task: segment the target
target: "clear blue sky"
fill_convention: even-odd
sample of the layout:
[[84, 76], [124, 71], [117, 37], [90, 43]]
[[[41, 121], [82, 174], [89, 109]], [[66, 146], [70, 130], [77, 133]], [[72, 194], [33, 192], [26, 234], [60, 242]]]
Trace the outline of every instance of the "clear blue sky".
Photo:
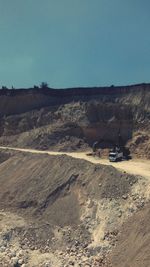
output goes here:
[[81, 86], [94, 86], [127, 84], [145, 82], [150, 82], [150, 0], [0, 0], [0, 85], [20, 87], [30, 87], [43, 81], [48, 83], [50, 87], [59, 88]]

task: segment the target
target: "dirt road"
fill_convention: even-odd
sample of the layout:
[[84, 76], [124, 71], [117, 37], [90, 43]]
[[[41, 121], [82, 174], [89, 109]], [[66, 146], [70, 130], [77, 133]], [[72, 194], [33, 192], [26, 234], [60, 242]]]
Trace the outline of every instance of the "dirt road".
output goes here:
[[101, 159], [96, 157], [88, 156], [87, 156], [86, 152], [62, 152], [44, 151], [32, 149], [18, 148], [10, 147], [6, 147], [0, 146], [0, 150], [1, 149], [7, 150], [8, 149], [16, 151], [20, 151], [24, 152], [33, 153], [53, 155], [67, 155], [76, 158], [80, 159], [84, 159], [91, 162], [95, 164], [98, 164], [111, 165], [118, 169], [120, 169], [129, 173], [146, 177], [150, 178], [150, 162], [149, 160], [135, 159], [129, 161], [125, 161], [114, 163], [109, 162], [107, 159]]

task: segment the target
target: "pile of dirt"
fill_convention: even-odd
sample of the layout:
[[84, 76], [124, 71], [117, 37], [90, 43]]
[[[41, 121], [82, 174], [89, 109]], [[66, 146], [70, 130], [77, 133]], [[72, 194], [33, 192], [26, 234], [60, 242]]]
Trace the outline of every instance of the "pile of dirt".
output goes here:
[[[0, 209], [4, 209], [8, 211], [12, 211], [21, 215], [28, 221], [28, 224], [35, 224], [38, 228], [38, 235], [41, 233], [41, 237], [34, 242], [46, 242], [47, 238], [47, 234], [51, 239], [54, 227], [68, 227], [68, 226], [77, 231], [75, 236], [80, 236], [83, 242], [86, 238], [86, 236], [90, 239], [88, 230], [83, 230], [87, 226], [81, 220], [88, 198], [92, 201], [99, 201], [103, 199], [113, 200], [121, 199], [123, 195], [127, 195], [130, 191], [133, 184], [137, 182], [137, 178], [131, 175], [124, 174], [116, 170], [114, 167], [102, 165], [95, 165], [84, 160], [75, 159], [71, 157], [65, 156], [34, 155], [30, 154], [16, 153], [0, 165]], [[93, 207], [93, 215], [92, 219], [97, 218]], [[35, 237], [34, 227], [30, 230]], [[43, 225], [44, 225], [45, 232], [43, 232]], [[80, 230], [84, 235], [79, 234]], [[41, 231], [39, 229], [40, 224]]]
[[150, 265], [150, 222], [149, 224], [150, 218], [150, 205], [148, 204], [144, 209], [140, 211], [127, 221], [123, 226], [121, 230], [121, 233], [118, 238], [117, 244], [115, 248], [112, 253], [111, 259], [112, 265], [110, 266], [115, 267], [127, 267], [125, 266], [139, 267], [143, 266], [144, 267], [149, 267]]
[[3, 208], [13, 209], [26, 214], [26, 216], [32, 217], [37, 216], [41, 217], [42, 213], [42, 219], [61, 226], [65, 225], [78, 224], [79, 214], [80, 214], [79, 201], [79, 190], [85, 198], [90, 197], [95, 199], [108, 198], [112, 198], [116, 199], [121, 197], [129, 192], [132, 184], [136, 183], [137, 178], [131, 175], [123, 174], [115, 169], [114, 167], [102, 165], [95, 165], [84, 160], [79, 160], [66, 156], [30, 155], [32, 154], [22, 155], [20, 152], [19, 155], [13, 156], [7, 161], [0, 165], [0, 181], [1, 185], [0, 192], [0, 207]]
[[[124, 236], [126, 232], [130, 234], [132, 225], [135, 224], [133, 235], [140, 231], [140, 225], [145, 222], [145, 231], [150, 231], [145, 221], [139, 220], [139, 227], [137, 222], [139, 214], [135, 215], [137, 211], [142, 209], [150, 199], [148, 192], [149, 180], [138, 176], [134, 176], [118, 170], [111, 166], [96, 164], [91, 163], [85, 160], [79, 159], [64, 155], [51, 156], [47, 154], [36, 154], [13, 151], [7, 160], [3, 161], [0, 166], [0, 264], [5, 262], [5, 266], [14, 266], [12, 263], [15, 262], [21, 266], [25, 264], [30, 267], [63, 266], [74, 266], [79, 267], [90, 266], [101, 267], [107, 266], [108, 255], [112, 254], [110, 259], [115, 266], [119, 266], [117, 260], [118, 256], [120, 261], [124, 260], [123, 247], [125, 247], [125, 254], [131, 244], [126, 246], [127, 242], [132, 242]], [[143, 209], [143, 215], [148, 219], [149, 213]], [[147, 251], [141, 248], [141, 254]], [[135, 236], [130, 236], [133, 241]], [[133, 254], [130, 253], [132, 259]], [[114, 251], [115, 244], [117, 245]]]

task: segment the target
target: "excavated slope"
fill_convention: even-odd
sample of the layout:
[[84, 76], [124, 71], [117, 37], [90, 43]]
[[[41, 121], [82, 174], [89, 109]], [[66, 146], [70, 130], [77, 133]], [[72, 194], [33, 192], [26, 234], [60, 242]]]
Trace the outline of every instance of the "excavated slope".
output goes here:
[[1, 101], [0, 110], [0, 114], [4, 115], [8, 115], [22, 113], [35, 109], [52, 105], [59, 105], [67, 103], [74, 101], [87, 101], [93, 99], [99, 99], [103, 101], [112, 102], [124, 102], [127, 104], [131, 104], [137, 106], [140, 104], [144, 106], [144, 109], [147, 109], [149, 105], [149, 99], [144, 96], [149, 96], [150, 86], [149, 84], [138, 84], [140, 85], [123, 86], [117, 87], [113, 86], [109, 87], [79, 88], [63, 89], [51, 89], [47, 88], [43, 89], [37, 88], [31, 88], [27, 90], [26, 89], [10, 90], [5, 89], [0, 91], [0, 103]]
[[[144, 207], [149, 200], [149, 179], [131, 175], [120, 171], [111, 166], [96, 164], [91, 163], [85, 160], [73, 158], [65, 155], [57, 156], [52, 156], [44, 154], [33, 154], [25, 152], [9, 152], [0, 152], [1, 161], [0, 166], [0, 228], [1, 230], [0, 237], [5, 247], [0, 243], [0, 264], [6, 261], [6, 266], [9, 266], [7, 253], [13, 260], [14, 250], [20, 252], [24, 255], [28, 252], [27, 262], [33, 267], [39, 266], [42, 267], [46, 266], [47, 256], [51, 262], [52, 255], [60, 259], [60, 264], [56, 263], [50, 265], [60, 267], [73, 262], [74, 266], [84, 266], [88, 265], [100, 267], [108, 267], [107, 263], [111, 262], [113, 267], [124, 267], [128, 266], [137, 267], [149, 267], [149, 207]], [[31, 260], [34, 252], [39, 257], [43, 257], [41, 261]], [[107, 256], [111, 254], [111, 259]]]
[[[30, 154], [22, 155], [20, 152], [19, 154], [12, 156], [0, 164], [0, 208], [4, 208], [21, 212], [32, 218], [39, 216], [43, 220], [47, 220], [51, 223], [63, 225], [77, 224], [81, 214], [79, 197], [79, 193], [85, 196], [97, 199], [106, 198], [110, 199], [112, 198], [116, 199], [121, 197], [129, 192], [131, 188], [131, 183], [135, 183], [137, 179], [134, 176], [120, 173], [114, 167], [101, 165], [95, 165], [84, 160], [80, 160], [65, 156], [32, 155]], [[98, 185], [102, 183], [102, 187]]]
[[104, 149], [110, 147], [117, 142], [119, 131], [125, 145], [128, 141], [132, 153], [137, 153], [137, 156], [144, 156], [149, 157], [150, 139], [149, 135], [150, 101], [150, 84], [143, 84], [134, 86], [120, 87], [92, 88], [63, 89], [61, 90], [53, 89], [3, 90], [0, 91], [0, 114], [1, 118], [0, 123], [0, 143], [4, 145], [10, 145], [21, 147], [31, 147], [41, 149], [70, 150], [86, 149], [90, 145], [96, 140], [101, 141], [101, 145]]
[[112, 265], [114, 267], [131, 267], [129, 266], [136, 267], [149, 267], [150, 265], [150, 222], [149, 224], [150, 218], [150, 205], [149, 205], [135, 215], [127, 222], [124, 224], [121, 230], [121, 233], [118, 240], [117, 245], [113, 252], [112, 259], [111, 257]]

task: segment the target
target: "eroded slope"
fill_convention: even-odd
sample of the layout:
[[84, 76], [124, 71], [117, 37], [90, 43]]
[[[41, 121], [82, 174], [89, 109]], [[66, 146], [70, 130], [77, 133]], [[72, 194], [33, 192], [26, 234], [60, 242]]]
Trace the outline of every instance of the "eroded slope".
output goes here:
[[125, 266], [139, 267], [143, 266], [144, 267], [149, 267], [150, 263], [150, 223], [149, 225], [150, 217], [150, 205], [149, 205], [140, 211], [124, 224], [121, 230], [121, 233], [118, 239], [117, 245], [113, 252], [113, 254], [111, 258], [112, 266], [115, 267], [127, 267]]
[[[92, 266], [105, 266], [108, 257], [108, 253], [112, 250], [117, 241], [121, 225], [137, 211], [143, 207], [150, 200], [149, 180], [117, 171], [114, 167], [95, 164], [90, 163], [84, 160], [76, 159], [66, 156], [35, 155], [19, 152], [11, 152], [10, 157], [0, 164], [0, 203], [1, 215], [0, 227], [1, 231], [0, 256], [1, 261], [6, 263], [7, 267], [14, 259], [14, 255], [23, 261], [28, 267], [43, 266], [70, 266], [71, 264], [77, 267], [89, 264]], [[22, 256], [19, 254], [21, 249]]]
[[0, 143], [4, 145], [9, 145], [21, 147], [30, 147], [40, 149], [69, 150], [78, 150], [85, 149], [96, 140], [101, 141], [101, 147], [108, 148], [117, 142], [118, 134], [120, 132], [124, 143], [128, 143], [132, 153], [144, 157], [149, 157], [149, 146], [150, 142], [149, 131], [150, 107], [150, 85], [138, 85], [125, 87], [87, 88], [81, 88], [61, 90], [46, 89], [42, 91], [41, 89], [17, 90], [1, 90], [0, 95], [0, 114], [1, 118], [0, 123]]

